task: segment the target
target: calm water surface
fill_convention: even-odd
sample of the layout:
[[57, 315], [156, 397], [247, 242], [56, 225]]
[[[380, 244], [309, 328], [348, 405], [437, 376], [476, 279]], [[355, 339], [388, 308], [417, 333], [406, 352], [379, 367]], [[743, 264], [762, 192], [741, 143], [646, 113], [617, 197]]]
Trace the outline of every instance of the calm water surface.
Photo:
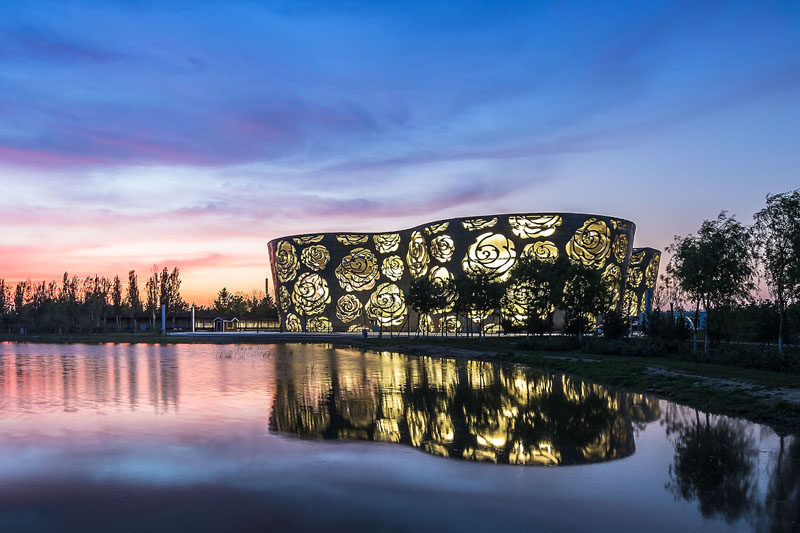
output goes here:
[[275, 530], [334, 530], [349, 529], [461, 531], [511, 529], [550, 531], [793, 531], [800, 512], [800, 440], [744, 421], [714, 416], [650, 397], [614, 391], [570, 377], [492, 363], [369, 352], [318, 345], [60, 345], [0, 343], [0, 531]]

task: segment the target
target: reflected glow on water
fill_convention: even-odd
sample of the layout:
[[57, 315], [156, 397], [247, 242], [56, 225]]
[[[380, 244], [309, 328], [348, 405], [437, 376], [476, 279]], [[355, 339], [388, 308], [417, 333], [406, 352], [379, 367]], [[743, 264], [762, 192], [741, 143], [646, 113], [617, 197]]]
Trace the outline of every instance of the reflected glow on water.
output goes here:
[[800, 439], [780, 438], [767, 428], [693, 410], [645, 396], [614, 391], [569, 377], [491, 363], [338, 349], [323, 345], [48, 345], [0, 343], [0, 530], [137, 531], [159, 523], [171, 528], [212, 531], [250, 528], [287, 530], [373, 529], [466, 530], [507, 528], [610, 531], [632, 530], [792, 531], [800, 511]]

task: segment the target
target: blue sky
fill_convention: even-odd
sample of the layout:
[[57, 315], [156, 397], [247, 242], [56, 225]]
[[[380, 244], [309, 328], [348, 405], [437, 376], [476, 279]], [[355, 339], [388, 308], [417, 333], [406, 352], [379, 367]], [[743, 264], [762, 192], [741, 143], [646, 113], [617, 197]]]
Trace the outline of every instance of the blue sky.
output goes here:
[[281, 234], [319, 230], [393, 229], [445, 217], [493, 212], [570, 210], [614, 214], [637, 221], [637, 245], [661, 247], [726, 208], [748, 222], [767, 194], [800, 187], [800, 2], [539, 3], [527, 2], [89, 2], [6, 1], [0, 4], [0, 204], [4, 229], [0, 236], [0, 278], [57, 277], [63, 270], [116, 272], [168, 263], [183, 265], [186, 289], [200, 301], [222, 284], [242, 290], [264, 287], [266, 241]]

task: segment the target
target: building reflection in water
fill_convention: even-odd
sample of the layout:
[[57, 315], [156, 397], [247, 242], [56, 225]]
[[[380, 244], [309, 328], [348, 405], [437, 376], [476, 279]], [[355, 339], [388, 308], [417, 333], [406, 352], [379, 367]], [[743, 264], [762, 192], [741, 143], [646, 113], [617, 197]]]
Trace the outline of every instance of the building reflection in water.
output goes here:
[[363, 353], [355, 365], [354, 358], [336, 350], [329, 350], [327, 363], [320, 369], [319, 358], [302, 351], [279, 352], [276, 359], [277, 376], [276, 393], [269, 423], [271, 431], [308, 438], [371, 441], [401, 443], [444, 457], [525, 465], [561, 465], [594, 463], [632, 455], [635, 449], [634, 430], [642, 424], [658, 419], [660, 415], [658, 400], [641, 395], [612, 392], [603, 387], [563, 375], [547, 375], [525, 367], [499, 365], [495, 363], [430, 357], [409, 357], [394, 353]]

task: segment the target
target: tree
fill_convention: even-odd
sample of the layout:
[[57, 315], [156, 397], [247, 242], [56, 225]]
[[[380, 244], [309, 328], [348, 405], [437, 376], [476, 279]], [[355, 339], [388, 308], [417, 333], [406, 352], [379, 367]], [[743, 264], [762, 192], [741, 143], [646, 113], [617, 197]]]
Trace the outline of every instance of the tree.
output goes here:
[[128, 284], [127, 288], [126, 301], [132, 322], [133, 322], [133, 330], [136, 331], [136, 315], [142, 311], [142, 306], [138, 284], [138, 279], [135, 270], [130, 270], [128, 273]]
[[11, 310], [11, 306], [12, 300], [10, 291], [10, 287], [6, 283], [4, 279], [0, 279], [0, 328], [1, 328], [5, 320], [6, 315], [10, 314]]
[[19, 281], [15, 287], [14, 296], [14, 309], [18, 320], [20, 333], [23, 333], [23, 320], [25, 311], [25, 307], [28, 303], [30, 299], [30, 291], [31, 285], [30, 281]]
[[146, 310], [151, 316], [151, 328], [155, 330], [156, 313], [158, 308], [159, 296], [159, 280], [157, 268], [154, 267], [154, 271], [148, 279], [145, 285], [147, 299], [146, 306]]
[[213, 308], [216, 313], [222, 314], [226, 314], [229, 312], [231, 299], [232, 296], [225, 286], [218, 292], [217, 296], [213, 302]]
[[543, 260], [530, 255], [522, 255], [518, 259], [512, 271], [502, 306], [507, 312], [517, 312], [526, 317], [525, 324], [528, 333], [538, 332], [542, 333], [549, 327], [551, 315], [554, 309], [557, 298], [557, 289], [563, 276], [565, 260], [557, 261]]
[[479, 336], [484, 337], [484, 319], [499, 308], [506, 291], [506, 284], [498, 279], [497, 277], [485, 272], [480, 271], [459, 279], [456, 284], [459, 299], [462, 299], [469, 319], [479, 321]]
[[115, 315], [117, 333], [120, 329], [120, 317], [119, 317], [122, 307], [123, 300], [121, 280], [118, 275], [115, 275], [113, 281], [111, 295], [112, 303]]
[[790, 192], [767, 196], [765, 207], [754, 215], [755, 222], [754, 226], [760, 259], [764, 269], [765, 280], [773, 296], [779, 317], [778, 336], [778, 351], [783, 352], [783, 341], [784, 325], [787, 306], [798, 298], [800, 287], [800, 214], [800, 189]]
[[581, 263], [570, 263], [564, 270], [563, 292], [561, 294], [560, 303], [565, 312], [568, 329], [574, 329], [577, 334], [579, 342], [583, 341], [582, 336], [590, 322], [597, 316], [610, 310], [613, 302], [612, 288], [603, 279], [601, 271]]
[[752, 235], [748, 228], [737, 221], [734, 216], [728, 217], [724, 211], [714, 220], [703, 222], [697, 234], [684, 237], [676, 236], [674, 242], [666, 249], [673, 254], [666, 271], [676, 279], [682, 289], [695, 304], [695, 336], [694, 347], [696, 351], [696, 334], [699, 323], [699, 309], [701, 304], [706, 308], [707, 316], [705, 349], [708, 348], [708, 339], [714, 310], [746, 299], [754, 289], [753, 279], [755, 270]]
[[[442, 308], [447, 304], [445, 291], [442, 284], [434, 282], [429, 277], [423, 276], [412, 281], [409, 288], [407, 298], [407, 302], [417, 313], [419, 317], [432, 312], [436, 309]], [[417, 331], [418, 338], [420, 328], [418, 326]], [[429, 331], [425, 330], [426, 336]]]

